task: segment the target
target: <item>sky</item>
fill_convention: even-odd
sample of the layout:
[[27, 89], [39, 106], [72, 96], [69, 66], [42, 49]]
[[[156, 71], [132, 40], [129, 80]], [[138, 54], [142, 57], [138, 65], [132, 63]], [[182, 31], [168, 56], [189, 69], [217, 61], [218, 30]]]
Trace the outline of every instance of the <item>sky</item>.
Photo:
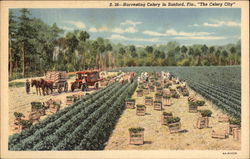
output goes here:
[[[90, 39], [95, 39], [98, 37], [102, 37], [110, 40], [114, 43], [120, 43], [128, 45], [136, 45], [138, 46], [167, 44], [170, 41], [175, 41], [183, 45], [201, 44], [212, 45], [224, 45], [230, 43], [236, 43], [240, 38], [241, 9], [237, 8], [166, 8], [162, 9], [156, 8], [125, 8], [113, 9], [105, 8], [107, 9], [97, 8], [61, 9], [56, 8], [54, 9], [29, 9], [32, 17], [36, 17], [41, 19], [46, 23], [50, 25], [55, 23], [67, 33], [69, 31], [73, 31], [74, 29], [85, 30], [90, 34]], [[14, 9], [14, 13], [18, 15], [18, 9]]]

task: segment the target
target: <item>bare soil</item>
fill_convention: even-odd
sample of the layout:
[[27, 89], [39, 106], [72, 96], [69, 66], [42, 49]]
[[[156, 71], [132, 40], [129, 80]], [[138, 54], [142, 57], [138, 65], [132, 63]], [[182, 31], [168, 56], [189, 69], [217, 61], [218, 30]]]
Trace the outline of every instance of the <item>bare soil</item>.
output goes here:
[[[227, 124], [218, 122], [218, 115], [222, 113], [212, 104], [208, 101], [207, 101], [190, 89], [189, 90], [191, 96], [195, 95], [199, 99], [205, 100], [206, 104], [197, 109], [210, 109], [213, 113], [209, 120], [210, 128], [200, 129], [196, 128], [196, 124], [198, 116], [198, 113], [188, 113], [188, 102], [187, 97], [182, 96], [178, 99], [171, 98], [172, 102], [172, 106], [163, 106], [164, 110], [162, 111], [157, 111], [153, 109], [153, 106], [146, 106], [146, 116], [136, 116], [136, 109], [126, 109], [121, 116], [109, 140], [106, 144], [105, 150], [240, 150], [240, 142], [235, 140], [231, 135], [225, 139], [216, 139], [211, 137], [212, 132], [212, 128], [216, 128], [223, 129]], [[166, 125], [161, 125], [161, 117], [163, 111], [169, 112], [172, 112], [174, 116], [177, 116], [181, 118], [181, 126], [182, 132], [171, 134], [170, 133]], [[145, 128], [144, 135], [144, 145], [129, 145], [129, 133], [128, 129], [132, 127], [141, 127]], [[132, 98], [136, 99], [136, 104], [144, 104], [144, 97], [137, 97], [135, 92], [132, 97]], [[150, 96], [154, 97], [154, 93], [150, 93], [149, 97]]]

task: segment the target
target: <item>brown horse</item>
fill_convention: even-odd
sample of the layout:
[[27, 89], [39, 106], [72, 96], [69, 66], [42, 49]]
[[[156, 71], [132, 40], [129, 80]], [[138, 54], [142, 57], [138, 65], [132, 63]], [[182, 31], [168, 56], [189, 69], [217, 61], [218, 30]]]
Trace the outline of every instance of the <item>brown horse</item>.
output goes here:
[[53, 81], [47, 81], [43, 79], [40, 80], [41, 84], [41, 88], [45, 91], [48, 96], [49, 94], [49, 89], [52, 95], [53, 92]]
[[[34, 85], [36, 88], [36, 92], [38, 95], [38, 91], [41, 96], [41, 89], [40, 91], [41, 86], [41, 82], [39, 80], [33, 79], [31, 80], [31, 84], [32, 88]], [[44, 93], [43, 92], [43, 94], [44, 94]]]

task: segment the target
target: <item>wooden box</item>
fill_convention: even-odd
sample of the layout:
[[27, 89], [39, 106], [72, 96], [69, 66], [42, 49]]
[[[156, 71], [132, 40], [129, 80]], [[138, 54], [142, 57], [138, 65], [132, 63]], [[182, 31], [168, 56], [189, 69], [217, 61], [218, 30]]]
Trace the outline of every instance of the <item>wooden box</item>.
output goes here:
[[126, 108], [129, 109], [134, 109], [135, 107], [135, 101], [126, 101]]
[[146, 112], [146, 107], [145, 106], [143, 107], [138, 107], [137, 105], [136, 111], [136, 115], [141, 116], [145, 116]]
[[136, 133], [130, 132], [130, 144], [136, 145], [140, 145], [144, 144], [144, 132], [140, 132]]
[[162, 103], [160, 102], [154, 102], [154, 110], [156, 110], [161, 111], [162, 109]]
[[208, 128], [209, 126], [209, 117], [200, 117], [202, 116], [198, 117], [197, 124], [197, 128], [201, 129], [204, 128]]
[[197, 111], [197, 106], [193, 105], [189, 105], [189, 112], [192, 113], [197, 113], [198, 109]]
[[145, 98], [145, 105], [150, 106], [154, 105], [153, 104], [153, 99], [151, 98]]
[[167, 125], [169, 129], [170, 133], [174, 133], [179, 132], [181, 127], [181, 124], [182, 123], [179, 122], [175, 123], [167, 124]]

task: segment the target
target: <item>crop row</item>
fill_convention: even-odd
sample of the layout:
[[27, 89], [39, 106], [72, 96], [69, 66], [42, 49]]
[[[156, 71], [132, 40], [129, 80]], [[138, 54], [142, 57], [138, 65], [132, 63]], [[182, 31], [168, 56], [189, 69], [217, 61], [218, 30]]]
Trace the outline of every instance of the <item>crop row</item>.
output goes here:
[[[58, 128], [63, 124], [67, 122], [70, 118], [74, 116], [81, 111], [89, 110], [90, 112], [92, 106], [91, 104], [99, 99], [102, 99], [103, 96], [112, 90], [117, 89], [118, 89], [120, 84], [116, 83], [114, 84], [109, 86], [93, 94], [85, 96], [83, 99], [78, 101], [71, 106], [64, 109], [48, 117], [42, 121], [32, 126], [31, 128], [23, 130], [21, 133], [10, 136], [9, 141], [9, 148], [11, 149], [15, 149], [20, 150], [18, 149], [23, 148], [23, 144], [21, 143], [26, 143], [27, 147], [32, 147], [33, 143], [28, 141], [32, 141], [39, 140], [39, 138], [43, 136], [48, 135], [47, 132], [51, 132], [50, 129], [54, 130]], [[31, 137], [35, 135], [37, 138], [32, 139]], [[30, 142], [31, 146], [28, 145]]]
[[123, 68], [120, 70], [131, 72], [129, 71], [142, 72], [158, 72], [162, 71], [169, 72], [173, 74], [181, 79], [185, 79], [190, 87], [200, 94], [204, 97], [211, 101], [217, 106], [231, 116], [238, 118], [240, 118], [241, 114], [241, 70], [240, 66], [211, 66], [207, 67], [131, 67]]

